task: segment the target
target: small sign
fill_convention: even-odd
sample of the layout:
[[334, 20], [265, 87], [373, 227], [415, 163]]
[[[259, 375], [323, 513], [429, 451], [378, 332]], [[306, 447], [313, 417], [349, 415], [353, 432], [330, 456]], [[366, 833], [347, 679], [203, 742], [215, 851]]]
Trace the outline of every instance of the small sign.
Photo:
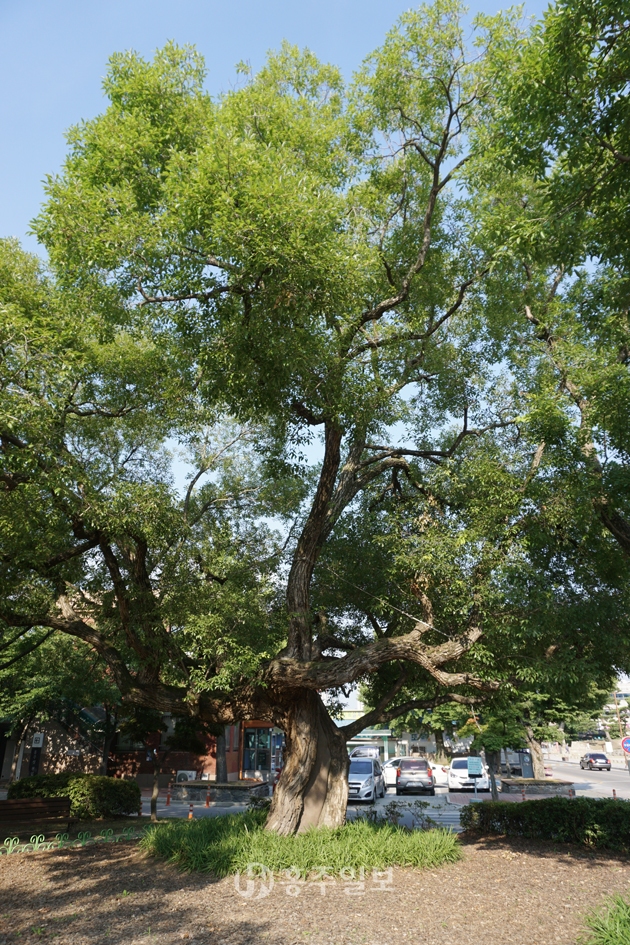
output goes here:
[[32, 748], [42, 748], [44, 739], [44, 733], [34, 733], [32, 740]]
[[36, 776], [38, 773], [41, 755], [41, 747], [33, 747], [30, 754], [29, 765], [29, 777]]
[[483, 776], [483, 764], [481, 758], [476, 756], [469, 756], [467, 760], [467, 772], [469, 777], [475, 778]]
[[621, 746], [624, 751], [625, 752], [630, 754], [630, 737], [624, 737], [626, 738], [622, 739]]

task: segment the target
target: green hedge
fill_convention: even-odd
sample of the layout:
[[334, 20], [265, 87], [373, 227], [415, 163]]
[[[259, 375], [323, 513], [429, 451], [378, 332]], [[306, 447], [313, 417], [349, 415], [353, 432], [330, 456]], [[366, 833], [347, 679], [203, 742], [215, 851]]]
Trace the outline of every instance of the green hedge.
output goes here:
[[464, 828], [484, 835], [495, 834], [574, 843], [595, 848], [604, 848], [626, 853], [630, 852], [630, 802], [610, 799], [549, 797], [540, 800], [521, 802], [492, 802], [472, 803], [461, 811], [461, 824]]
[[29, 777], [10, 783], [8, 790], [8, 799], [21, 799], [39, 797], [69, 797], [71, 801], [71, 814], [80, 819], [88, 819], [138, 814], [141, 809], [141, 792], [137, 782], [98, 775], [61, 773]]

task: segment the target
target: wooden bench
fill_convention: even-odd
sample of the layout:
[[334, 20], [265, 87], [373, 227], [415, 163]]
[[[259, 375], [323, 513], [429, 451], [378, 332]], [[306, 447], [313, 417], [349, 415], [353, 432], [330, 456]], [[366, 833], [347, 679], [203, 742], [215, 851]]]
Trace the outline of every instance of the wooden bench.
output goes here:
[[7, 834], [15, 835], [27, 828], [47, 824], [51, 824], [68, 829], [75, 819], [70, 815], [71, 801], [69, 797], [58, 798], [39, 798], [0, 800], [0, 845]]

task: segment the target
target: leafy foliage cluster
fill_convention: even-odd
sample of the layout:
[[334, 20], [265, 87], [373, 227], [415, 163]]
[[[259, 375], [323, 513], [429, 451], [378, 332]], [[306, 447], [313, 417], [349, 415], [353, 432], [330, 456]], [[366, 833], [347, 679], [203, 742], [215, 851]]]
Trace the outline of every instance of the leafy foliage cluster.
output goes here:
[[[242, 84], [214, 100], [204, 90], [204, 64], [195, 50], [169, 44], [149, 62], [133, 52], [113, 56], [105, 82], [107, 109], [69, 132], [69, 154], [60, 174], [47, 180], [47, 202], [33, 225], [51, 260], [47, 271], [10, 241], [0, 244], [0, 436], [3, 494], [0, 509], [0, 672], [62, 632], [95, 648], [123, 699], [156, 711], [195, 715], [216, 724], [257, 716], [289, 728], [306, 704], [325, 721], [321, 692], [335, 699], [358, 682], [372, 711], [331, 738], [451, 703], [468, 708], [504, 692], [539, 733], [561, 703], [570, 711], [630, 664], [630, 505], [628, 257], [627, 17], [609, 0], [563, 0], [531, 29], [522, 29], [516, 13], [477, 17], [470, 39], [459, 0], [437, 0], [405, 14], [346, 85], [337, 69], [285, 43], [255, 76], [244, 68]], [[307, 779], [312, 758], [294, 762], [273, 801], [280, 806], [289, 777]], [[184, 490], [173, 482], [174, 456], [187, 465]]]

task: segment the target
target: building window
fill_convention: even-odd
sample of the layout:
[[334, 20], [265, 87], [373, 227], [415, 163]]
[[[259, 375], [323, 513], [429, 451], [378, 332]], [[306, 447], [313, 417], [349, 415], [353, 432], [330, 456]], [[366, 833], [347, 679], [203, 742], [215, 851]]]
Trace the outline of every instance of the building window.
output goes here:
[[271, 729], [267, 728], [246, 728], [244, 734], [243, 768], [246, 770], [270, 770], [271, 764]]
[[144, 741], [134, 739], [127, 735], [122, 733], [118, 733], [116, 744], [116, 750], [121, 751], [139, 750], [144, 749], [145, 745]]
[[240, 726], [236, 724], [233, 728], [233, 744], [232, 746], [234, 751], [237, 751], [239, 747], [239, 730]]

